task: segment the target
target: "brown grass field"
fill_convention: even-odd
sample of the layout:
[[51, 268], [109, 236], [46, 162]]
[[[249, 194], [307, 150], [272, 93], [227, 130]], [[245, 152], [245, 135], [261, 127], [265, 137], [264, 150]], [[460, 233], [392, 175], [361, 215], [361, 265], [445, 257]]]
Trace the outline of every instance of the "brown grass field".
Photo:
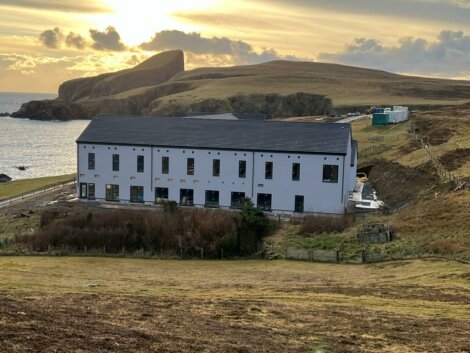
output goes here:
[[2, 257], [0, 261], [0, 352], [468, 352], [470, 348], [470, 267], [459, 263], [439, 261], [402, 261], [363, 266], [256, 260], [245, 261], [151, 260], [66, 257]]

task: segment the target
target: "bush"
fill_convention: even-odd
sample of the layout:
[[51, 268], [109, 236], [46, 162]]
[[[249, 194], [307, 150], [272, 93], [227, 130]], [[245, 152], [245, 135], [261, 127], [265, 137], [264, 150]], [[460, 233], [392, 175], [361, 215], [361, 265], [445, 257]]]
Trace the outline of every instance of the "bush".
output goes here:
[[262, 238], [269, 234], [276, 227], [275, 223], [270, 221], [262, 211], [256, 208], [251, 200], [245, 198], [240, 215], [238, 229], [238, 248], [241, 255], [254, 253], [260, 249]]
[[346, 214], [341, 216], [312, 215], [304, 217], [299, 230], [299, 234], [304, 235], [312, 234], [331, 233], [336, 233], [341, 232], [352, 226], [355, 222], [355, 214]]
[[271, 226], [269, 221], [262, 212], [256, 209], [249, 203], [240, 214], [221, 210], [197, 209], [183, 209], [170, 207], [164, 212], [153, 210], [144, 211], [124, 210], [100, 211], [95, 213], [87, 212], [80, 212], [68, 215], [62, 215], [55, 211], [46, 211], [41, 216], [41, 227], [35, 234], [22, 236], [19, 242], [41, 251], [47, 250], [49, 245], [55, 248], [67, 247], [71, 250], [83, 250], [86, 245], [88, 250], [106, 248], [107, 253], [115, 253], [122, 252], [123, 247], [127, 253], [142, 249], [149, 251], [160, 252], [160, 250], [171, 251], [179, 254], [182, 249], [184, 256], [198, 256], [202, 247], [206, 257], [219, 257], [222, 247], [226, 256], [252, 253], [258, 250], [258, 245], [262, 237], [269, 233]]

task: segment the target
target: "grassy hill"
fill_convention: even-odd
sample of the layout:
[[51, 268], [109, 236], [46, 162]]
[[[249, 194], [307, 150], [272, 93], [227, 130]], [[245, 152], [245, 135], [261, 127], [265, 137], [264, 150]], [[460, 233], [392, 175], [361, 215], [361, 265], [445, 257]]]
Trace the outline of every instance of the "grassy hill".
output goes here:
[[262, 112], [274, 117], [304, 116], [359, 109], [373, 105], [404, 105], [426, 107], [461, 104], [470, 101], [470, 81], [447, 80], [399, 75], [381, 71], [327, 63], [276, 61], [254, 65], [212, 68], [202, 68], [184, 71], [183, 54], [180, 50], [158, 54], [133, 68], [122, 71], [68, 81], [59, 87], [59, 99], [41, 104], [34, 102], [25, 105], [15, 115], [19, 117], [35, 117], [39, 119], [57, 119], [88, 118], [96, 114], [149, 114], [169, 116], [179, 116], [191, 112]]
[[[462, 259], [470, 260], [470, 185], [470, 103], [426, 112], [416, 112], [411, 115], [411, 120], [403, 124], [384, 126], [372, 126], [369, 117], [352, 122], [353, 135], [359, 142], [359, 167], [366, 171], [379, 196], [388, 206], [390, 214], [377, 213], [357, 217], [356, 224], [342, 233], [304, 236], [298, 235], [298, 226], [286, 225], [274, 241], [280, 252], [288, 244], [302, 247], [320, 249], [339, 249], [352, 256], [358, 256], [362, 246], [356, 240], [356, 236], [364, 224], [370, 222], [383, 222], [396, 228], [398, 239], [388, 244], [370, 246], [370, 248], [382, 252], [391, 252], [405, 256], [432, 255], [455, 256]], [[422, 138], [429, 147], [436, 162], [441, 165], [444, 172], [439, 175], [436, 167], [425, 150], [416, 140], [415, 136]], [[467, 188], [455, 189], [466, 182]]]

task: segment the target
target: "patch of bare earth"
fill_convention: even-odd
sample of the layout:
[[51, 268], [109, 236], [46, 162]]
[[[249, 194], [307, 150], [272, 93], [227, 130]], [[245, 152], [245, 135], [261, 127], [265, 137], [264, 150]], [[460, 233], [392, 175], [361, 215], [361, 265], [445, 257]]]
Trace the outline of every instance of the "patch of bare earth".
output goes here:
[[462, 320], [415, 316], [373, 311], [360, 307], [346, 307], [335, 305], [322, 306], [279, 303], [278, 301], [242, 299], [169, 297], [163, 296], [122, 296], [90, 294], [74, 294], [0, 293], [0, 351], [7, 352], [309, 352], [324, 348], [327, 352], [379, 352], [383, 351], [438, 352], [462, 352], [470, 350], [468, 338], [470, 323]]

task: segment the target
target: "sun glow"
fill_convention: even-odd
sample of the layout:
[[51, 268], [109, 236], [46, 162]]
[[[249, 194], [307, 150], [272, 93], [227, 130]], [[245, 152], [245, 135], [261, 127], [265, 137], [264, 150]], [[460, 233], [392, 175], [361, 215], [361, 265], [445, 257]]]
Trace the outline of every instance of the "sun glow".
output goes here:
[[184, 31], [196, 31], [199, 27], [193, 24], [183, 23], [171, 14], [179, 11], [192, 10], [205, 10], [209, 11], [220, 3], [220, 0], [177, 0], [163, 1], [159, 0], [155, 1], [147, 0], [104, 0], [104, 5], [112, 9], [111, 13], [91, 15], [90, 21], [97, 27], [103, 29], [110, 25], [114, 26], [119, 32], [124, 42], [130, 46], [137, 45], [145, 41], [149, 40], [153, 33], [167, 29], [176, 29]]

